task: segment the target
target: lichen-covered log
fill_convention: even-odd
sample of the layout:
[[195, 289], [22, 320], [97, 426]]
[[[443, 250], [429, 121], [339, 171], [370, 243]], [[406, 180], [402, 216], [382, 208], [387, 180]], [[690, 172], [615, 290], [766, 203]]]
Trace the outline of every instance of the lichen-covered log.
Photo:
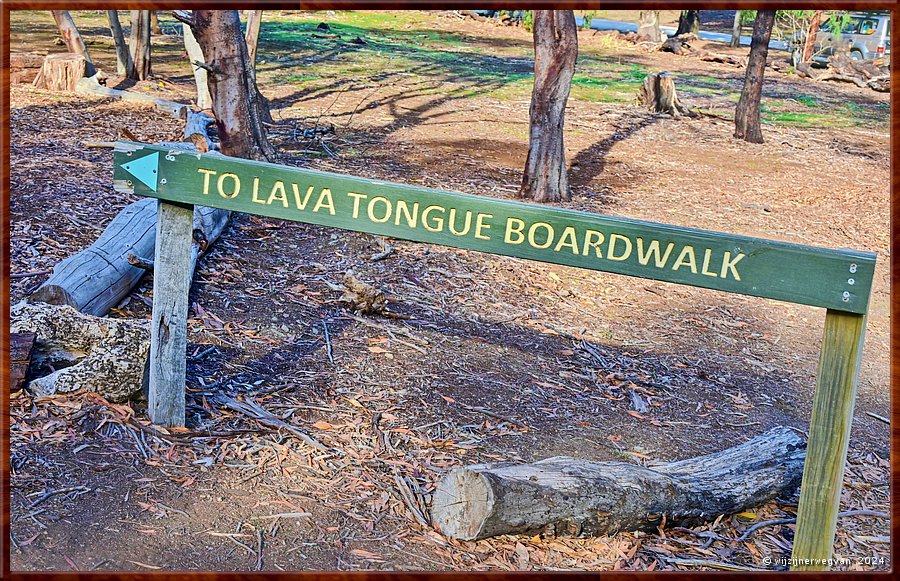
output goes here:
[[124, 401], [142, 390], [144, 382], [146, 362], [150, 344], [150, 322], [130, 319], [111, 319], [81, 314], [71, 307], [21, 302], [12, 307], [10, 313], [10, 333], [33, 333], [37, 336], [32, 361], [32, 368], [51, 369], [51, 373], [32, 380], [27, 386], [28, 391], [39, 397], [85, 389], [99, 393], [109, 400], [116, 402]]
[[[125, 207], [90, 247], [65, 259], [56, 265], [51, 276], [29, 297], [29, 301], [71, 306], [83, 313], [98, 316], [104, 315], [125, 298], [146, 274], [146, 270], [131, 264], [128, 257], [132, 255], [150, 261], [154, 257], [156, 234], [155, 230], [158, 200], [146, 198]], [[194, 217], [194, 242], [191, 260], [191, 271], [195, 268], [197, 259], [219, 236], [226, 226], [229, 211], [197, 206]]]
[[805, 456], [805, 443], [789, 428], [779, 427], [738, 446], [716, 453], [650, 468], [619, 462], [591, 462], [568, 457], [555, 457], [524, 465], [506, 464], [476, 465], [453, 470], [439, 483], [434, 495], [432, 510], [433, 521], [445, 536], [465, 540], [475, 540], [502, 534], [535, 533], [575, 536], [602, 535], [658, 527], [664, 514], [667, 524], [691, 524], [760, 505], [778, 496], [789, 496], [800, 484]]

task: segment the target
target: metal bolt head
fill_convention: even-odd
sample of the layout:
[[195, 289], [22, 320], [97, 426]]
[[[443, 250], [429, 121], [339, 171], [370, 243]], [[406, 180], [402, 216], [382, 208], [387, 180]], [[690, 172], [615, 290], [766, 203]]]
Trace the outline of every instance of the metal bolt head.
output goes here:
[[857, 270], [857, 264], [853, 263], [852, 262], [849, 269], [850, 273], [855, 273]]
[[848, 282], [849, 285], [854, 285], [855, 283], [855, 279], [853, 278], [849, 278], [847, 282]]
[[850, 293], [848, 291], [844, 291], [842, 294], [842, 298], [843, 302], [849, 302], [850, 297]]
[[164, 178], [160, 180], [160, 184], [166, 184], [167, 182], [168, 181]]

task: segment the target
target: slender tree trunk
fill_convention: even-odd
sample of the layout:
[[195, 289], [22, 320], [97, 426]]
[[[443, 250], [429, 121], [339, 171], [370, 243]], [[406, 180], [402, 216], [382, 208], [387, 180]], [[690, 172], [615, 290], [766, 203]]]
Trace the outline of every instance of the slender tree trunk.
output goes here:
[[735, 130], [734, 137], [755, 143], [764, 143], [760, 125], [760, 104], [764, 74], [769, 42], [776, 14], [776, 10], [759, 10], [754, 23], [750, 54], [748, 60], [743, 90], [735, 114]]
[[802, 56], [802, 62], [806, 63], [810, 62], [814, 54], [816, 36], [821, 23], [822, 16], [824, 11], [820, 10], [815, 10], [811, 18], [807, 29]]
[[84, 57], [86, 66], [85, 71], [86, 76], [92, 76], [96, 71], [92, 61], [89, 55], [84, 42], [68, 10], [56, 10], [51, 12], [58, 27], [59, 32], [68, 49], [68, 52], [78, 54]]
[[124, 38], [124, 34], [122, 29], [117, 10], [107, 10], [109, 25], [116, 49], [117, 63], [117, 74], [124, 76], [130, 76], [130, 72], [133, 66], [129, 50]]
[[248, 11], [247, 21], [246, 40], [248, 51], [250, 65], [255, 71], [256, 55], [259, 34], [261, 22], [262, 10]]
[[652, 42], [660, 42], [662, 38], [661, 32], [659, 26], [659, 11], [641, 11], [639, 16], [638, 29], [637, 34], [642, 40]]
[[260, 116], [258, 92], [245, 40], [241, 32], [238, 10], [194, 10], [191, 25], [209, 71], [209, 85], [222, 153], [229, 156], [260, 160], [275, 161], [277, 154], [269, 142]]
[[150, 26], [152, 34], [157, 35], [162, 35], [162, 31], [160, 27], [157, 12], [151, 10], [150, 12], [149, 10]]
[[678, 28], [675, 35], [678, 36], [684, 34], [692, 34], [699, 37], [700, 20], [699, 19], [699, 10], [682, 10], [680, 15]]
[[207, 70], [203, 66], [199, 66], [195, 63], [205, 64], [204, 55], [194, 35], [190, 25], [183, 23], [183, 29], [184, 43], [188, 58], [194, 73], [197, 90], [197, 97], [196, 104], [202, 110], [212, 110], [212, 99], [210, 95]]
[[535, 77], [530, 109], [530, 124], [529, 149], [519, 196], [541, 202], [567, 200], [571, 198], [568, 186], [563, 136], [565, 107], [570, 91], [578, 50], [575, 19], [573, 10], [534, 10]]
[[129, 78], [135, 80], [144, 80], [149, 78], [151, 73], [150, 19], [150, 11], [144, 10], [131, 10], [131, 29], [130, 48], [133, 67]]
[[732, 37], [730, 43], [730, 47], [738, 47], [740, 44], [740, 38], [742, 26], [741, 19], [741, 10], [735, 10], [732, 33]]

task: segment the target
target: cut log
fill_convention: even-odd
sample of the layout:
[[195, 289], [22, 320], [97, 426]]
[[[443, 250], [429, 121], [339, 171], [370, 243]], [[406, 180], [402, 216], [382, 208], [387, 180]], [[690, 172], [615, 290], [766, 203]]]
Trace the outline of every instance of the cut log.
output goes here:
[[33, 82], [33, 86], [40, 89], [72, 92], [76, 90], [76, 86], [79, 80], [85, 77], [86, 61], [83, 55], [72, 53], [58, 53], [46, 56], [41, 69]]
[[35, 333], [10, 333], [9, 339], [10, 341], [10, 393], [21, 390], [26, 379], [36, 337]]
[[433, 522], [446, 537], [464, 540], [475, 540], [503, 534], [540, 533], [555, 535], [580, 536], [613, 534], [618, 531], [653, 530], [664, 520], [669, 525], [690, 525], [757, 506], [779, 496], [790, 496], [800, 484], [805, 456], [805, 443], [789, 428], [779, 427], [738, 446], [716, 453], [650, 468], [621, 462], [590, 462], [569, 457], [556, 457], [525, 465], [505, 464], [471, 466], [453, 470], [437, 485], [432, 506]]
[[677, 119], [680, 115], [696, 116], [693, 112], [681, 103], [677, 95], [675, 83], [671, 76], [666, 71], [657, 73], [652, 73], [645, 78], [640, 91], [640, 100], [642, 105], [654, 112], [670, 114]]
[[[56, 265], [51, 276], [29, 297], [29, 301], [71, 306], [80, 312], [98, 316], [105, 315], [130, 293], [147, 271], [130, 263], [128, 257], [133, 255], [152, 260], [154, 255], [157, 200], [146, 198], [125, 207], [90, 247], [65, 259]], [[219, 236], [226, 226], [229, 214], [227, 210], [197, 207], [194, 216], [194, 242], [191, 255], [191, 272], [196, 266], [197, 260]]]
[[70, 307], [20, 302], [10, 309], [10, 333], [32, 333], [37, 336], [32, 362], [32, 369], [42, 369], [51, 373], [33, 379], [27, 386], [28, 391], [39, 397], [85, 389], [97, 393], [114, 402], [124, 401], [142, 390], [150, 341], [149, 322], [130, 319], [112, 319], [81, 314]]
[[45, 55], [30, 53], [10, 53], [10, 84], [21, 84], [32, 83], [39, 73], [43, 65]]

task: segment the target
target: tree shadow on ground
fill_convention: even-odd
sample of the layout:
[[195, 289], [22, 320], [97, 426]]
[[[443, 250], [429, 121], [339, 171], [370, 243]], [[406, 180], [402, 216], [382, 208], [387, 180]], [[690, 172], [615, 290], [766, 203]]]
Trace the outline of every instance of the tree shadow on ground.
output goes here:
[[618, 129], [611, 135], [599, 141], [576, 154], [571, 163], [571, 169], [569, 173], [569, 184], [576, 188], [588, 188], [594, 180], [602, 175], [607, 164], [606, 159], [612, 149], [616, 144], [629, 138], [640, 130], [658, 121], [660, 116], [648, 114], [638, 117], [631, 117], [627, 126]]

